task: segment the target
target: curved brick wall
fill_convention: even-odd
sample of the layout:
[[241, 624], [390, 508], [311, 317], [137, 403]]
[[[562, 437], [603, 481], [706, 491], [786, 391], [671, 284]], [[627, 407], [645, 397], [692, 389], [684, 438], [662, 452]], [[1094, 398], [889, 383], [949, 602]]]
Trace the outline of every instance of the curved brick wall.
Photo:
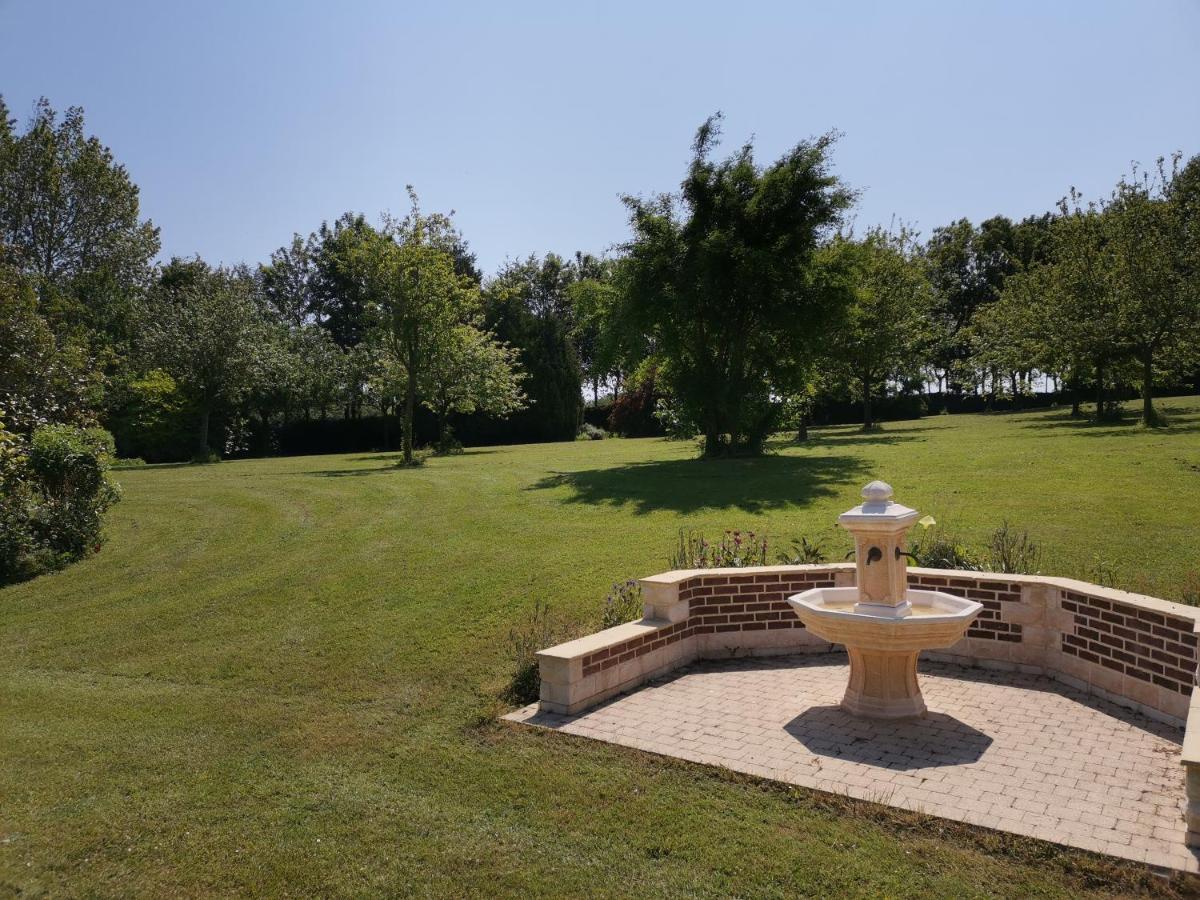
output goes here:
[[[910, 568], [909, 584], [979, 600], [985, 607], [962, 641], [946, 651], [926, 654], [932, 658], [1049, 674], [1083, 689], [1176, 723], [1185, 720], [1198, 662], [1196, 627], [1200, 609], [1066, 579]], [[784, 598], [811, 587], [854, 584], [853, 564], [676, 571], [642, 579], [646, 617], [539, 653], [543, 680], [542, 706], [555, 712], [576, 712], [654, 676], [698, 658], [824, 651], [830, 646], [807, 632]]]
[[[1192, 690], [1197, 677], [1199, 609], [1067, 579], [909, 568], [908, 584], [979, 600], [984, 608], [963, 639], [947, 650], [924, 656], [967, 664], [1040, 673], [1185, 728], [1181, 760], [1186, 772], [1188, 842], [1200, 848], [1200, 689]], [[830, 645], [808, 633], [784, 598], [814, 586], [853, 586], [856, 572], [852, 564], [676, 571], [642, 579], [645, 618], [539, 652], [542, 681], [541, 708], [551, 712], [573, 714], [698, 658], [827, 651]]]

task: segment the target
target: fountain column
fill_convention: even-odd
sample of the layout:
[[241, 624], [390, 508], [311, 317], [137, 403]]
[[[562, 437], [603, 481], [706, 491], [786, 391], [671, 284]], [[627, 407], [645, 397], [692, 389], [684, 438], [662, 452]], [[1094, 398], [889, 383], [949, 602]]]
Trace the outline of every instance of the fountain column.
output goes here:
[[898, 617], [908, 615], [911, 609], [907, 599], [907, 580], [906, 533], [918, 516], [918, 512], [891, 500], [893, 490], [886, 482], [875, 480], [862, 488], [863, 503], [839, 516], [838, 522], [854, 536], [856, 561], [858, 596], [856, 611], [868, 614]]

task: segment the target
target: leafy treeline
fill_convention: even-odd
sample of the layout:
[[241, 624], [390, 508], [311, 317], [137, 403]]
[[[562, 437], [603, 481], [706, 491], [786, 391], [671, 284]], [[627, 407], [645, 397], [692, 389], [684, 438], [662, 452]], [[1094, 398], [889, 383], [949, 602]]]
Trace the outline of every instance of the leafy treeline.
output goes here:
[[1134, 387], [1141, 391], [1145, 424], [1161, 424], [1152, 402], [1156, 386], [1194, 381], [1200, 366], [1200, 158], [1160, 161], [1156, 169], [1124, 177], [1107, 198], [1087, 204], [1073, 191], [1050, 213], [1014, 222], [1000, 215], [975, 226], [964, 219], [936, 229], [923, 244], [907, 229], [873, 229], [856, 236], [843, 219], [854, 195], [829, 172], [832, 135], [798, 145], [771, 165], [758, 166], [749, 143], [724, 160], [714, 159], [719, 116], [701, 126], [680, 192], [649, 199], [629, 198], [633, 235], [617, 265], [622, 275], [609, 312], [618, 335], [637, 334], [631, 360], [642, 354], [633, 382], [643, 384], [614, 406], [614, 420], [634, 419], [651, 402], [670, 431], [701, 435], [709, 455], [758, 451], [769, 432], [795, 425], [802, 436], [813, 409], [852, 397], [860, 403], [864, 427], [872, 427], [877, 400], [908, 397], [945, 404], [979, 398], [987, 408], [1002, 396], [1017, 404], [1040, 383], [1053, 382], [1068, 391], [1078, 416], [1084, 396], [1094, 397], [1097, 417], [1117, 415], [1114, 399]]
[[1089, 204], [1073, 193], [1051, 212], [1014, 222], [998, 215], [977, 226], [961, 219], [922, 239], [905, 227], [857, 232], [846, 223], [856, 194], [832, 172], [833, 134], [801, 142], [771, 164], [758, 163], [750, 143], [719, 159], [719, 116], [701, 126], [679, 191], [649, 198], [627, 197], [631, 237], [611, 255], [519, 258], [486, 278], [451, 217], [423, 212], [411, 191], [409, 213], [375, 222], [349, 212], [287, 242], [260, 264], [222, 267], [194, 258], [157, 263], [159, 230], [139, 216], [137, 186], [107, 148], [86, 133], [80, 109], [58, 116], [44, 100], [21, 132], [0, 103], [0, 386], [8, 431], [25, 440], [42, 424], [103, 425], [114, 433], [120, 454], [154, 461], [288, 451], [290, 436], [310, 429], [375, 429], [374, 444], [412, 454], [420, 442], [452, 450], [458, 428], [495, 442], [574, 439], [587, 403], [612, 405], [605, 421], [615, 432], [699, 435], [709, 455], [756, 453], [773, 430], [804, 427], [822, 408], [853, 400], [870, 428], [882, 406], [907, 398], [929, 405], [1017, 400], [1047, 383], [1096, 402], [1097, 415], [1113, 414], [1115, 398], [1142, 388], [1147, 422], [1156, 423], [1153, 389], [1196, 376], [1200, 160], [1174, 159], [1123, 179], [1108, 198]]
[[417, 416], [437, 423], [433, 443], [452, 450], [454, 417], [481, 415], [512, 421], [514, 436], [526, 440], [573, 440], [581, 420], [581, 347], [571, 290], [607, 265], [585, 255], [567, 261], [553, 255], [514, 262], [485, 282], [465, 241], [448, 216], [423, 213], [412, 194], [410, 214], [373, 223], [351, 212], [293, 239], [259, 266], [216, 267], [196, 257], [156, 264], [160, 232], [140, 216], [137, 186], [107, 148], [85, 133], [82, 110], [72, 109], [60, 118], [44, 99], [22, 133], [0, 100], [0, 332], [6, 351], [0, 370], [0, 399], [9, 430], [26, 440], [40, 424], [105, 425], [115, 434], [121, 455], [159, 461], [277, 450], [278, 435], [299, 423], [380, 418], [385, 426], [379, 442], [400, 445], [411, 462]]

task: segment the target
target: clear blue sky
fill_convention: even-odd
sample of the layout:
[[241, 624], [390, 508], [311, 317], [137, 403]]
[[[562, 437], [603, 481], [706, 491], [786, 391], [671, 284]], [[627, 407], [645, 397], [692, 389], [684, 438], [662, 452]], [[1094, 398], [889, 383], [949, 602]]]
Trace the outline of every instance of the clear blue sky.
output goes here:
[[760, 159], [774, 158], [796, 140], [835, 128], [845, 133], [835, 151], [836, 171], [864, 193], [856, 215], [859, 226], [901, 218], [924, 232], [958, 217], [1019, 216], [1048, 209], [1073, 184], [1092, 196], [1108, 190], [1133, 159], [1148, 163], [1172, 150], [1200, 153], [1200, 0], [1130, 0], [1126, 2], [720, 2], [401, 3], [397, 2], [75, 2], [0, 0], [0, 91], [22, 121], [42, 94], [58, 108], [82, 104], [90, 129], [110, 145], [141, 187], [143, 209], [162, 229], [164, 255], [198, 253], [213, 261], [262, 261], [272, 249], [345, 211], [405, 210], [404, 184], [414, 183], [427, 209], [452, 210], [486, 271], [528, 252], [602, 251], [625, 238], [628, 229], [618, 194], [658, 192], [678, 186], [695, 128], [711, 111], [724, 110], [727, 148], [755, 134]]

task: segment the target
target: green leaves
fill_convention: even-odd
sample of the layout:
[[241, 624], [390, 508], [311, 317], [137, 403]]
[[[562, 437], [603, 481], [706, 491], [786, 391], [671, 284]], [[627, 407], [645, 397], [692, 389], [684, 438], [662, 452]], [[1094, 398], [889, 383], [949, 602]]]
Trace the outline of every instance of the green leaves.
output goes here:
[[670, 388], [684, 413], [706, 437], [706, 453], [757, 452], [778, 419], [783, 397], [801, 387], [808, 364], [839, 300], [810, 277], [817, 242], [836, 224], [853, 194], [829, 172], [828, 152], [834, 136], [802, 142], [769, 167], [757, 166], [749, 142], [724, 161], [709, 158], [719, 135], [719, 117], [712, 117], [698, 129], [691, 164], [677, 196], [626, 199], [634, 236], [626, 248], [626, 328], [646, 333], [669, 364]]

